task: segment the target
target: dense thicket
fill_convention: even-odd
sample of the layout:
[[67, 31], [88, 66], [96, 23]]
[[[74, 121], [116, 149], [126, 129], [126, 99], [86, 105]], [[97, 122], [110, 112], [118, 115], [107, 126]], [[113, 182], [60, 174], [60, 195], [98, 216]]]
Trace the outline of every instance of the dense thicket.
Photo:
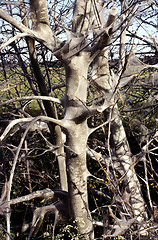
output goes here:
[[157, 24], [157, 1], [104, 1], [100, 0], [52, 1], [39, 0], [29, 1], [18, 0], [13, 2], [2, 1], [0, 12], [1, 43], [0, 80], [0, 175], [1, 179], [0, 220], [0, 239], [110, 239], [122, 237], [126, 239], [154, 239], [157, 235], [158, 203], [157, 140], [157, 119], [158, 61], [156, 32]]

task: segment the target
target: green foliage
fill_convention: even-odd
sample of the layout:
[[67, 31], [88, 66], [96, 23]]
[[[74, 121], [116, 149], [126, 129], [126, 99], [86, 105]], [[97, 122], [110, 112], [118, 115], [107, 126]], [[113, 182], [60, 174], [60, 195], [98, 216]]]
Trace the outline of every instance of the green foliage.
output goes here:
[[84, 224], [84, 223], [83, 219], [81, 219], [77, 218], [75, 221], [74, 220], [72, 225], [69, 225], [65, 226], [62, 230], [61, 228], [61, 233], [58, 234], [55, 238], [55, 240], [64, 240], [66, 239], [77, 240], [81, 239], [82, 236], [80, 235], [79, 230], [79, 226], [81, 226], [81, 228]]

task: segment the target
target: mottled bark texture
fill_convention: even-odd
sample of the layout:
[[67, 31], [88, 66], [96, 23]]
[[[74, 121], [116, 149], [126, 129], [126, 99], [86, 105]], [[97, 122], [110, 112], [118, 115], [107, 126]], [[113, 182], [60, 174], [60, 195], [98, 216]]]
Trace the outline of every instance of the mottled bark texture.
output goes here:
[[[124, 186], [117, 196], [117, 200], [121, 205], [120, 218], [125, 212], [126, 220], [130, 219], [132, 224], [134, 219], [136, 223], [141, 223], [146, 217], [145, 205], [141, 193], [140, 185], [134, 169], [134, 163], [128, 143], [117, 105], [117, 88], [119, 84], [118, 77], [109, 70], [108, 59], [108, 47], [113, 30], [113, 25], [115, 21], [117, 13], [117, 9], [113, 7], [105, 12], [104, 6], [104, 1], [78, 0], [74, 1], [74, 9], [71, 30], [63, 28], [67, 32], [68, 39], [61, 44], [51, 29], [49, 23], [47, 0], [30, 0], [32, 15], [32, 30], [5, 13], [0, 10], [0, 16], [32, 39], [27, 41], [29, 50], [32, 67], [34, 71], [34, 75], [38, 83], [41, 95], [48, 96], [49, 94], [47, 90], [44, 77], [39, 67], [37, 56], [35, 50], [34, 40], [36, 40], [52, 51], [55, 56], [61, 60], [64, 66], [66, 74], [66, 86], [65, 95], [61, 101], [64, 107], [64, 118], [61, 120], [57, 120], [56, 112], [52, 109], [52, 104], [48, 101], [43, 102], [47, 116], [51, 117], [51, 120], [45, 117], [45, 119], [51, 122], [50, 126], [50, 130], [59, 148], [55, 153], [58, 158], [61, 186], [62, 190], [68, 191], [68, 201], [66, 192], [66, 202], [61, 200], [65, 207], [68, 202], [70, 219], [75, 220], [82, 239], [90, 240], [94, 239], [94, 234], [92, 218], [90, 212], [88, 202], [87, 179], [89, 175], [87, 168], [87, 162], [86, 153], [88, 137], [93, 130], [90, 131], [87, 122], [88, 117], [104, 111], [109, 107], [109, 133], [111, 144], [109, 140], [109, 159], [114, 170], [119, 172], [121, 181]], [[89, 81], [88, 74], [92, 83], [96, 86], [100, 93], [102, 100], [98, 106], [87, 106], [87, 92]], [[39, 208], [34, 213], [30, 235], [33, 233], [36, 220], [43, 219], [45, 214], [48, 210], [53, 209], [54, 213], [58, 213], [58, 209], [54, 206]], [[124, 23], [122, 26], [122, 35], [120, 57], [121, 61], [119, 71], [121, 72], [124, 66], [125, 54], [125, 38]], [[66, 135], [66, 143], [63, 139], [60, 127], [63, 128]], [[10, 232], [10, 218], [8, 214], [8, 232]], [[123, 0], [122, 8], [124, 12], [126, 5]], [[92, 64], [92, 72], [89, 74], [90, 64]], [[123, 15], [123, 22], [126, 16]], [[113, 156], [111, 153], [111, 148], [113, 151]], [[65, 151], [66, 153], [66, 163], [65, 160]], [[10, 201], [10, 195], [7, 200]], [[53, 132], [56, 131], [56, 136]], [[41, 211], [43, 215], [40, 215]]]
[[[66, 152], [66, 162], [68, 182], [69, 212], [71, 218], [76, 221], [78, 228], [83, 239], [94, 239], [93, 225], [88, 203], [87, 180], [88, 175], [86, 159], [86, 148], [89, 131], [87, 123], [87, 117], [86, 112], [89, 111], [86, 105], [88, 81], [88, 71], [90, 63], [94, 60], [92, 74], [92, 81], [97, 88], [103, 94], [104, 106], [111, 105], [112, 119], [110, 130], [111, 132], [112, 147], [116, 158], [113, 162], [113, 167], [122, 175], [124, 175], [123, 181], [126, 186], [120, 199], [124, 201], [123, 208], [128, 209], [129, 215], [135, 217], [138, 222], [143, 221], [145, 209], [144, 202], [142, 197], [139, 183], [134, 169], [134, 165], [127, 139], [125, 133], [116, 103], [116, 99], [117, 79], [111, 76], [109, 69], [108, 61], [107, 46], [110, 42], [110, 36], [117, 11], [114, 7], [109, 12], [109, 16], [105, 23], [104, 15], [102, 11], [102, 1], [96, 3], [96, 5], [92, 5], [91, 0], [75, 0], [72, 23], [72, 33], [70, 38], [66, 44], [57, 52], [56, 56], [60, 58], [64, 63], [66, 74], [66, 87], [65, 100], [64, 104], [65, 108], [64, 125], [67, 137], [65, 146]], [[50, 32], [48, 17], [46, 11], [46, 1], [38, 1], [32, 5], [33, 18], [35, 19], [34, 28], [37, 33], [43, 34], [44, 41], [49, 38], [51, 41], [45, 45], [52, 47], [55, 42]], [[124, 45], [125, 39], [124, 23], [122, 27], [121, 49], [120, 53], [121, 57], [120, 68], [123, 68], [125, 53]], [[89, 30], [95, 30], [96, 39], [90, 48], [88, 38]], [[122, 2], [122, 12], [126, 6]], [[100, 30], [101, 26], [105, 30]], [[123, 14], [123, 20], [126, 18]]]
[[[113, 151], [111, 159], [112, 166], [116, 172], [117, 170], [122, 178], [121, 182], [123, 186], [121, 192], [118, 192], [117, 199], [119, 199], [120, 203], [122, 202], [122, 208], [125, 213], [126, 211], [127, 219], [133, 217], [139, 225], [143, 223], [147, 216], [144, 199], [141, 193], [141, 189], [140, 184], [135, 171], [135, 162], [130, 149], [126, 135], [121, 118], [117, 105], [117, 91], [116, 87], [118, 83], [118, 79], [115, 75], [111, 76], [109, 69], [108, 62], [107, 48], [105, 48], [95, 59], [93, 80], [95, 85], [102, 91], [104, 95], [105, 101], [110, 102], [111, 106], [108, 112], [112, 120], [110, 123], [109, 132], [110, 130], [110, 144]], [[104, 114], [106, 115], [107, 110]]]
[[83, 239], [94, 239], [93, 232], [93, 227], [91, 215], [89, 210], [88, 201], [87, 183], [86, 150], [87, 141], [88, 135], [88, 131], [87, 120], [83, 119], [80, 123], [76, 123], [75, 120], [78, 116], [80, 116], [85, 109], [88, 82], [87, 81], [88, 68], [89, 64], [88, 57], [89, 54], [85, 53], [81, 53], [79, 56], [75, 56], [70, 59], [67, 63], [65, 68], [66, 70], [66, 101], [65, 122], [66, 126], [67, 138], [66, 144], [67, 150], [66, 158], [67, 164], [68, 186], [69, 200], [69, 209], [71, 218], [76, 221]]

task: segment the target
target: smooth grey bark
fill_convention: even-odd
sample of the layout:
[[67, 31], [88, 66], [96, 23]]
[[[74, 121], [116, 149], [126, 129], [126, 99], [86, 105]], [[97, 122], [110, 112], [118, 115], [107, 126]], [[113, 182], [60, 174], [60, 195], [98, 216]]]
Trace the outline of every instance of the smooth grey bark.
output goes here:
[[141, 187], [134, 168], [135, 166], [134, 158], [132, 156], [128, 142], [121, 118], [117, 105], [117, 89], [115, 88], [117, 85], [118, 77], [114, 75], [115, 79], [111, 76], [109, 69], [107, 53], [107, 48], [102, 50], [100, 55], [96, 57], [95, 61], [94, 70], [95, 71], [93, 77], [94, 83], [103, 93], [106, 101], [111, 103], [111, 106], [109, 110], [109, 113], [112, 119], [110, 123], [109, 133], [110, 139], [109, 143], [115, 157], [113, 158], [111, 155], [111, 163], [114, 170], [119, 172], [121, 177], [120, 176], [120, 181], [124, 186], [122, 190], [119, 194], [120, 196], [116, 194], [120, 202], [122, 201], [122, 208], [128, 215], [127, 219], [131, 218], [135, 218], [138, 225], [143, 225], [143, 221], [145, 221], [147, 217], [147, 213], [145, 207], [145, 203], [143, 197], [141, 193]]
[[129, 215], [133, 216], [138, 224], [139, 225], [143, 225], [143, 223], [146, 219], [147, 218], [147, 214], [143, 197], [141, 193], [141, 189], [139, 181], [135, 171], [135, 163], [134, 158], [131, 153], [127, 138], [117, 106], [116, 105], [112, 111], [112, 115], [114, 119], [111, 123], [110, 129], [111, 133], [112, 147], [117, 158], [118, 159], [113, 161], [113, 165], [116, 170], [120, 173], [121, 177], [122, 177], [121, 182], [124, 186], [122, 190], [122, 198], [124, 201], [124, 203], [129, 212]]
[[[66, 129], [67, 138], [65, 148], [67, 149], [66, 158], [68, 181], [69, 209], [70, 216], [76, 221], [80, 233], [83, 239], [94, 239], [93, 224], [89, 209], [88, 202], [87, 181], [88, 173], [86, 165], [86, 148], [89, 131], [87, 123], [87, 118], [89, 114], [83, 114], [91, 111], [87, 110], [86, 102], [88, 82], [87, 78], [89, 65], [95, 56], [108, 42], [109, 38], [108, 33], [110, 25], [114, 20], [116, 12], [115, 10], [111, 12], [112, 20], [108, 19], [106, 29], [99, 33], [98, 38], [94, 47], [89, 48], [87, 38], [89, 29], [92, 25], [92, 21], [90, 21], [92, 14], [91, 1], [76, 1], [75, 4], [74, 15], [72, 23], [72, 31], [76, 34], [55, 54], [64, 62], [66, 74], [65, 112], [65, 116], [62, 121], [65, 129]], [[31, 31], [23, 25], [21, 23], [19, 30], [23, 32], [27, 32], [39, 41], [52, 50], [55, 44], [54, 37], [50, 31], [48, 19], [46, 4], [46, 1], [40, 0], [30, 1], [32, 9], [35, 29]], [[33, 42], [33, 40], [29, 42], [30, 46], [29, 47], [32, 63], [37, 81], [44, 84], [44, 80], [39, 70]], [[4, 16], [3, 12], [0, 12], [2, 17], [5, 19], [9, 19], [16, 28], [19, 24], [12, 18]], [[45, 87], [43, 88], [41, 83], [40, 88], [42, 94], [47, 95]], [[50, 122], [56, 123], [55, 117], [53, 112], [53, 121]], [[87, 51], [84, 49], [87, 44]], [[59, 144], [62, 142], [59, 138]]]
[[[64, 152], [62, 147], [63, 141], [60, 128], [56, 127], [57, 139], [56, 143], [59, 147], [57, 151], [57, 155], [59, 160], [59, 164], [61, 181], [61, 189], [68, 190], [69, 200], [69, 213], [72, 219], [75, 220], [79, 229], [82, 239], [94, 239], [93, 224], [88, 204], [87, 181], [88, 174], [86, 159], [86, 147], [89, 134], [89, 129], [87, 123], [88, 116], [95, 114], [99, 108], [90, 113], [90, 109], [86, 106], [88, 82], [87, 78], [89, 66], [95, 56], [94, 64], [92, 74], [92, 79], [94, 84], [103, 95], [104, 104], [100, 108], [100, 113], [110, 105], [110, 111], [112, 120], [110, 124], [111, 138], [112, 142], [111, 146], [115, 155], [115, 159], [111, 158], [114, 169], [118, 171], [122, 176], [120, 181], [124, 182], [125, 186], [121, 195], [120, 202], [123, 200], [123, 209], [126, 209], [129, 214], [128, 217], [135, 217], [136, 221], [140, 222], [145, 219], [146, 215], [144, 203], [141, 193], [140, 185], [134, 169], [134, 164], [126, 136], [116, 103], [117, 84], [118, 78], [112, 78], [109, 70], [107, 48], [112, 30], [112, 24], [116, 16], [116, 8], [111, 9], [111, 14], [106, 23], [103, 24], [100, 13], [96, 5], [95, 14], [92, 10], [91, 1], [77, 0], [75, 2], [74, 13], [72, 23], [72, 37], [65, 43], [61, 47], [59, 52], [56, 48], [56, 56], [60, 58], [64, 63], [66, 74], [66, 91], [64, 100], [65, 114], [61, 126], [65, 128], [67, 137], [65, 145], [66, 153], [66, 160], [67, 174], [65, 168], [65, 161]], [[21, 23], [19, 29], [17, 26], [17, 21], [13, 21], [13, 18], [8, 18], [13, 25], [23, 32], [29, 33], [32, 38], [41, 42], [46, 46], [53, 51], [56, 44], [54, 35], [52, 33], [49, 25], [46, 0], [37, 0], [31, 1], [35, 28], [34, 30], [28, 30]], [[44, 84], [44, 80], [39, 71], [39, 67], [36, 61], [34, 46], [32, 46], [31, 53], [37, 80], [40, 81], [39, 87], [42, 95], [49, 95]], [[92, 44], [87, 38], [90, 29], [94, 30], [96, 38]], [[50, 103], [45, 103], [45, 108], [52, 119], [56, 117], [54, 113], [49, 112]], [[121, 64], [121, 70], [124, 64], [124, 48], [122, 48], [123, 60]], [[58, 124], [60, 121], [51, 120], [54, 124]], [[103, 30], [97, 32], [97, 28], [103, 27]], [[2, 18], [4, 14], [0, 11]], [[124, 44], [124, 37], [121, 44]], [[68, 175], [68, 187], [67, 184], [67, 177]], [[102, 4], [104, 1], [98, 1]]]
[[[112, 111], [112, 117], [115, 119], [111, 123], [110, 129], [111, 133], [112, 146], [115, 154], [118, 160], [113, 160], [114, 167], [121, 175], [122, 179], [121, 181], [124, 185], [122, 193], [122, 198], [124, 202], [124, 207], [129, 210], [129, 215], [133, 216], [136, 220], [139, 225], [143, 225], [143, 221], [145, 221], [147, 217], [147, 213], [145, 207], [145, 203], [143, 197], [141, 193], [141, 189], [140, 184], [135, 171], [135, 162], [130, 149], [126, 135], [119, 112], [117, 105], [114, 103]], [[121, 3], [122, 21], [120, 41], [120, 53], [119, 51], [120, 58], [118, 75], [120, 76], [125, 66], [126, 48], [126, 16], [127, 0], [123, 0]]]
[[[66, 76], [65, 112], [64, 120], [66, 125], [67, 139], [66, 144], [67, 148], [67, 152], [66, 156], [67, 164], [68, 186], [69, 202], [69, 207], [70, 215], [74, 221], [76, 220], [82, 239], [94, 239], [94, 235], [92, 219], [89, 209], [88, 203], [87, 180], [88, 175], [86, 153], [87, 141], [89, 134], [89, 129], [87, 123], [87, 117], [84, 113], [89, 111], [86, 105], [87, 96], [88, 78], [87, 80], [89, 66], [94, 57], [107, 43], [109, 39], [108, 32], [96, 43], [97, 47], [95, 46], [91, 50], [86, 48], [74, 56], [64, 61]], [[86, 35], [82, 42], [86, 41], [88, 31], [91, 26], [91, 16], [93, 19], [91, 1], [81, 1], [77, 0], [75, 3], [74, 14], [72, 22], [72, 31], [79, 36]], [[108, 31], [116, 16], [116, 10], [110, 12], [107, 22]]]
[[60, 126], [57, 125], [55, 128], [56, 136], [56, 144], [58, 147], [57, 151], [56, 149], [56, 154], [58, 161], [59, 171], [60, 181], [61, 189], [65, 191], [68, 191], [67, 172], [66, 174], [66, 159], [64, 149], [64, 141], [62, 135], [63, 134], [61, 129]]
[[67, 167], [68, 183], [69, 205], [69, 210], [71, 218], [76, 221], [80, 231], [81, 236], [85, 239], [94, 239], [93, 227], [91, 215], [89, 209], [88, 203], [87, 180], [86, 154], [86, 148], [87, 144], [88, 132], [87, 120], [85, 119], [79, 123], [75, 123], [75, 119], [80, 116], [85, 109], [85, 106], [87, 94], [87, 88], [88, 84], [87, 79], [89, 60], [88, 62], [89, 54], [83, 52], [79, 56], [75, 56], [71, 58], [65, 67], [66, 73], [66, 108], [65, 115], [66, 131], [67, 135], [66, 146], [67, 147], [66, 154]]

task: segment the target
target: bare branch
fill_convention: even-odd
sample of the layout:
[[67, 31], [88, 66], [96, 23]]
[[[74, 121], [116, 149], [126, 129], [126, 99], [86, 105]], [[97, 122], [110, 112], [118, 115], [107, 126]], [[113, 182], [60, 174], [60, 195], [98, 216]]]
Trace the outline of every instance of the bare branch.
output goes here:
[[39, 116], [35, 118], [31, 117], [32, 118], [25, 118], [12, 120], [10, 124], [7, 127], [1, 136], [0, 139], [1, 143], [4, 140], [9, 133], [10, 131], [16, 124], [26, 122], [31, 122], [31, 121], [35, 122], [39, 120], [44, 121], [52, 122], [59, 125], [63, 127], [66, 127], [65, 123], [61, 120], [55, 119], [45, 116]]
[[52, 189], [47, 188], [43, 190], [39, 190], [24, 196], [13, 199], [10, 200], [10, 205], [12, 205], [27, 201], [29, 201], [35, 198], [42, 198], [46, 199], [50, 198], [54, 198], [54, 191], [50, 190]]
[[24, 33], [29, 34], [33, 37], [34, 35], [34, 31], [33, 31], [25, 26], [25, 25], [18, 21], [14, 18], [5, 12], [4, 10], [0, 9], [0, 17], [4, 20], [8, 22], [13, 26], [17, 28], [20, 32]]
[[57, 41], [52, 32], [50, 29], [51, 28], [47, 25], [43, 28], [38, 29], [38, 32], [36, 28], [36, 30], [32, 30], [28, 28], [23, 24], [15, 19], [4, 11], [5, 10], [0, 9], [0, 17], [11, 24], [11, 25], [15, 27], [20, 31], [23, 33], [25, 33], [24, 35], [19, 35], [15, 38], [17, 39], [18, 37], [22, 37], [26, 34], [26, 36], [28, 36], [42, 43], [52, 51], [54, 51], [55, 46], [58, 41]]
[[27, 96], [25, 97], [13, 98], [7, 101], [3, 102], [0, 103], [0, 107], [1, 106], [17, 101], [30, 100], [45, 100], [58, 103], [61, 104], [62, 104], [62, 98], [60, 101], [60, 99], [47, 96]]
[[23, 32], [25, 33], [20, 33], [15, 36], [11, 38], [6, 42], [1, 44], [0, 47], [0, 51], [4, 49], [6, 47], [12, 43], [16, 40], [20, 38], [27, 37], [25, 36], [30, 37], [31, 37], [33, 36], [29, 33], [27, 33]]

